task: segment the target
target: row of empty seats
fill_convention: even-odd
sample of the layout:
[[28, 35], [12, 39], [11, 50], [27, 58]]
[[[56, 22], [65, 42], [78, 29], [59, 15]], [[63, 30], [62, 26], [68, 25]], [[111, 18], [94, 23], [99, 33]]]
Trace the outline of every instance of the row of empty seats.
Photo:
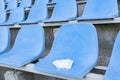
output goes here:
[[[48, 11], [47, 4], [45, 4], [49, 1], [47, 0], [36, 0], [34, 5], [32, 6], [28, 15], [27, 20], [26, 18], [25, 11], [24, 7], [18, 7], [11, 10], [10, 9], [10, 14], [7, 20], [6, 10], [1, 10], [0, 13], [1, 13], [0, 20], [0, 25], [9, 25], [13, 24], [11, 25], [18, 24], [25, 24], [44, 22], [57, 22], [62, 21], [79, 20], [89, 20], [93, 19], [91, 20], [98, 19], [108, 19], [118, 17], [119, 13], [118, 12], [118, 7], [117, 0], [104, 1], [98, 0], [87, 0], [87, 3], [85, 7], [82, 15], [78, 17], [77, 14], [78, 16], [77, 7], [76, 0], [61, 0], [57, 2], [50, 18], [48, 18]], [[21, 3], [22, 5], [22, 2], [26, 1], [26, 2], [25, 6], [27, 6], [26, 4], [28, 4], [27, 0], [22, 0]], [[99, 6], [97, 5], [101, 4], [101, 6]], [[106, 5], [107, 2], [107, 7]], [[10, 2], [12, 2], [11, 0]]]
[[[44, 52], [45, 43], [44, 38], [44, 31], [42, 27], [42, 26], [35, 25], [23, 26], [20, 30], [16, 38], [15, 43], [12, 49], [9, 52], [8, 50], [10, 42], [10, 35], [9, 28], [2, 25], [27, 24], [43, 22], [57, 22], [61, 21], [78, 20], [83, 20], [106, 19], [118, 17], [118, 7], [117, 0], [104, 0], [106, 1], [98, 0], [87, 0], [87, 4], [86, 4], [82, 15], [78, 16], [76, 0], [51, 0], [56, 3], [55, 7], [53, 10], [52, 15], [49, 19], [48, 16], [48, 10], [47, 3], [50, 1], [46, 0], [35, 0], [34, 4], [32, 4], [32, 0], [21, 0], [20, 4], [18, 4], [18, 0], [6, 0], [7, 5], [5, 9], [5, 3], [1, 0], [0, 5], [4, 8], [0, 8], [0, 14], [1, 12], [0, 19], [0, 23], [1, 27], [0, 32], [1, 32], [0, 36], [4, 37], [0, 41], [1, 42], [0, 53], [1, 53], [0, 58], [0, 64], [3, 64], [16, 67], [22, 67], [27, 64], [38, 59]], [[98, 57], [98, 44], [96, 31], [93, 25], [85, 23], [80, 23], [82, 24], [67, 24], [62, 26], [59, 30], [54, 41], [52, 48], [48, 55], [37, 63], [35, 63], [34, 68], [36, 70], [47, 73], [73, 78], [82, 78], [95, 67]], [[119, 33], [113, 49], [113, 55], [112, 55], [110, 63], [106, 72], [104, 80], [119, 80], [119, 53]], [[72, 68], [69, 70], [59, 70], [55, 68], [51, 63], [55, 60], [65, 59], [69, 59], [68, 58], [73, 60], [74, 62]], [[31, 7], [28, 15], [26, 19], [25, 10], [26, 7]], [[6, 16], [6, 10], [10, 10], [10, 16]], [[100, 4], [102, 6], [97, 6]]]
[[[38, 72], [43, 72], [47, 74], [47, 73], [55, 75], [58, 75], [70, 78], [76, 79], [80, 79], [82, 78], [94, 68], [97, 62], [98, 58], [98, 39], [96, 30], [94, 26], [90, 23], [81, 23], [77, 24], [65, 24], [61, 26], [56, 35], [51, 49], [48, 55], [44, 58], [43, 58], [34, 65], [34, 69], [40, 71]], [[8, 26], [0, 27], [0, 64], [2, 64], [17, 67], [21, 67], [21, 68], [25, 65], [40, 58], [44, 52], [45, 46], [45, 39], [44, 30], [42, 26], [38, 25], [26, 25], [28, 26], [23, 26], [19, 31], [16, 38], [13, 48], [9, 51], [8, 50], [10, 42], [10, 33], [9, 28]], [[115, 43], [112, 54], [111, 58], [110, 63], [107, 70], [105, 75], [104, 80], [119, 80], [120, 73], [119, 72], [119, 65], [120, 67], [119, 59], [120, 53], [119, 55], [120, 49], [119, 50], [120, 40], [120, 32], [119, 32], [117, 37]], [[56, 60], [60, 60], [62, 59], [70, 59], [74, 62], [70, 70], [58, 69], [51, 63]]]
[[[38, 4], [39, 2], [43, 2], [47, 4], [49, 4], [50, 1], [48, 0], [11, 0], [13, 1], [9, 0], [0, 0], [0, 10], [9, 10], [19, 7], [24, 7], [25, 8], [30, 7], [35, 4]], [[61, 0], [52, 0], [51, 3], [56, 3], [60, 1]]]
[[[18, 0], [14, 0], [10, 1], [12, 0], [6, 0], [4, 3], [4, 0], [0, 0], [0, 5], [1, 3], [0, 8], [0, 10], [11, 10], [18, 7]], [[32, 6], [32, 0], [22, 0], [19, 6], [20, 7], [25, 7], [23, 8], [30, 7]], [[6, 5], [7, 2], [7, 7]]]

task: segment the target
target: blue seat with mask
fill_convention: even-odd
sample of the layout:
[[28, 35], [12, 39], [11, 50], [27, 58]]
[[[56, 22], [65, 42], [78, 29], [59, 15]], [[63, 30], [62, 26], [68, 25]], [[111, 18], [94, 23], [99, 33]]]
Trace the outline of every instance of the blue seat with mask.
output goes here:
[[29, 25], [21, 27], [20, 31], [18, 33], [14, 44], [12, 49], [8, 52], [3, 55], [0, 56], [0, 63], [3, 64], [16, 67], [21, 67], [37, 59], [43, 54], [44, 48], [44, 42], [45, 44], [44, 37], [44, 32], [43, 27], [42, 27], [38, 25], [30, 25], [28, 26]]
[[51, 22], [64, 21], [74, 20], [77, 16], [77, 7], [76, 0], [68, 0], [70, 1], [66, 0], [62, 0], [56, 4], [51, 17], [50, 18], [43, 21], [44, 22]]
[[82, 16], [78, 17], [77, 20], [83, 20], [98, 19], [106, 19], [118, 17], [119, 12], [118, 11], [118, 5], [117, 0], [103, 0], [105, 1], [99, 0], [87, 0], [87, 4], [85, 6]]
[[106, 71], [105, 75], [104, 80], [120, 80], [120, 71], [119, 73], [120, 67], [120, 30], [119, 32], [115, 41], [115, 42], [112, 53], [111, 57], [110, 62]]
[[[75, 79], [79, 78], [78, 79], [82, 78], [95, 67], [98, 57], [98, 40], [96, 30], [94, 26], [92, 24], [88, 23], [82, 23], [78, 24], [66, 24], [62, 26], [61, 27], [58, 31], [54, 40], [53, 43], [50, 53], [44, 58], [39, 61], [39, 62], [35, 64], [34, 68], [39, 71], [42, 72], [46, 73], [47, 76], [47, 74], [51, 74], [53, 75], [66, 77]], [[63, 69], [58, 69], [53, 65], [53, 61], [57, 60], [61, 60], [62, 59], [69, 59], [73, 60], [73, 64], [71, 68], [72, 69], [66, 70], [68, 69], [62, 70]]]

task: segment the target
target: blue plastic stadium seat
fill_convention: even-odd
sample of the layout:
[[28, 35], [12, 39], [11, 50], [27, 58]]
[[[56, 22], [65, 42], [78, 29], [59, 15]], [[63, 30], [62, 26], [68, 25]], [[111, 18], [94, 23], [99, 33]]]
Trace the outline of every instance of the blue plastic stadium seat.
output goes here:
[[16, 23], [24, 20], [25, 16], [24, 8], [20, 7], [19, 7], [17, 8], [16, 8], [12, 10], [11, 9], [10, 15], [7, 21], [1, 24], [0, 25], [11, 25], [16, 24]]
[[25, 7], [23, 8], [30, 7], [32, 6], [32, 0], [22, 0], [20, 4], [20, 7]]
[[47, 5], [45, 4], [40, 4], [38, 5], [33, 5], [26, 20], [22, 22], [17, 23], [19, 24], [23, 24], [32, 23], [36, 23], [40, 22], [45, 19], [48, 18], [48, 14]]
[[0, 11], [3, 10], [5, 10], [5, 4], [4, 0], [0, 0]]
[[6, 10], [10, 10], [16, 8], [17, 8], [18, 5], [17, 0], [13, 0], [11, 1], [12, 0], [7, 0], [8, 5], [7, 6]]
[[113, 49], [111, 59], [106, 72], [105, 75], [104, 80], [120, 80], [120, 71], [119, 73], [120, 67], [120, 30], [119, 32], [116, 39]]
[[[83, 78], [96, 64], [98, 57], [98, 42], [96, 30], [92, 24], [86, 23], [82, 23], [78, 24], [66, 24], [62, 26], [61, 27], [58, 31], [56, 35], [55, 40], [54, 40], [52, 48], [49, 54], [44, 58], [37, 63], [35, 64], [34, 68], [39, 71], [42, 72], [48, 73], [53, 75], [57, 75], [65, 77], [76, 78]], [[60, 70], [55, 67], [54, 66], [52, 63], [54, 60], [59, 60], [62, 59], [70, 59], [74, 62], [71, 69], [69, 70]]]
[[99, 0], [87, 0], [87, 3], [83, 12], [82, 16], [78, 17], [77, 20], [82, 20], [97, 19], [106, 19], [118, 17], [118, 13], [119, 15], [118, 10], [118, 5], [117, 0], [103, 0], [105, 1]]
[[9, 27], [5, 26], [0, 26], [0, 54], [4, 53], [4, 52], [8, 51], [10, 44], [10, 32]]
[[42, 27], [38, 25], [30, 25], [28, 26], [23, 26], [18, 33], [18, 34], [15, 41], [13, 48], [8, 52], [3, 55], [0, 56], [0, 63], [3, 64], [10, 65], [8, 66], [20, 67], [33, 61], [39, 58], [42, 54], [44, 50], [44, 31]]
[[76, 0], [68, 0], [70, 1], [66, 0], [61, 0], [60, 2], [56, 4], [51, 17], [50, 18], [43, 21], [44, 22], [51, 22], [62, 21], [66, 21], [75, 19], [77, 16], [77, 7]]

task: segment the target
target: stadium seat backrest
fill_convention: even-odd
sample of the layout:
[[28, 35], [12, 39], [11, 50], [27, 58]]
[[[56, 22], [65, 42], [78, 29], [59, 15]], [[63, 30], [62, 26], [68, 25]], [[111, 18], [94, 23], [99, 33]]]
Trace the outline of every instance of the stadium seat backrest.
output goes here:
[[6, 10], [1, 10], [0, 13], [0, 24], [5, 22], [6, 20], [6, 16], [7, 18], [6, 14]]
[[66, 21], [75, 19], [77, 16], [77, 7], [76, 0], [68, 0], [70, 1], [66, 0], [62, 0], [60, 1], [56, 4], [54, 9], [52, 13], [52, 16], [50, 17], [51, 18], [44, 21], [42, 22], [46, 22], [57, 21]]
[[11, 0], [13, 1], [9, 0], [7, 2], [8, 4], [6, 10], [10, 10], [16, 8], [17, 8], [18, 5], [17, 0]]
[[33, 5], [29, 13], [28, 17], [26, 21], [35, 22], [40, 22], [45, 19], [48, 18], [48, 12], [47, 5], [45, 4], [41, 4], [37, 5]]
[[84, 9], [82, 16], [79, 17], [78, 20], [87, 19], [105, 19], [118, 17], [119, 12], [118, 11], [118, 4], [117, 0], [103, 0], [105, 1], [99, 0], [87, 0], [87, 3]]
[[14, 23], [13, 24], [24, 20], [25, 16], [24, 8], [20, 7], [19, 7], [17, 8], [16, 8], [12, 10], [11, 9], [10, 15], [8, 19], [7, 23], [12, 23], [10, 24]]
[[72, 19], [73, 18], [74, 19], [76, 17], [77, 13], [76, 8], [77, 10], [76, 0], [68, 0], [70, 1], [66, 0], [62, 0], [61, 2], [57, 3], [55, 7], [53, 12], [52, 17], [60, 19], [58, 18], [67, 18]]
[[14, 50], [24, 51], [23, 50], [28, 53], [25, 54], [29, 54], [30, 53], [32, 55], [36, 55], [41, 54], [37, 51], [42, 50], [43, 50], [44, 46], [44, 31], [42, 27], [38, 25], [31, 25], [27, 26], [23, 26], [19, 32], [16, 38], [13, 49]]
[[0, 11], [3, 10], [5, 10], [5, 2], [2, 0], [0, 0]]
[[112, 53], [111, 57], [110, 62], [106, 71], [105, 75], [104, 80], [120, 80], [120, 71], [119, 73], [120, 67], [120, 30], [115, 41]]
[[30, 7], [32, 6], [32, 0], [22, 0], [20, 4], [20, 7], [25, 7], [23, 8]]
[[10, 46], [10, 32], [9, 27], [5, 26], [0, 26], [0, 54], [4, 53], [4, 52], [8, 51], [8, 50]]
[[[56, 37], [53, 44], [51, 52], [52, 54], [49, 55], [60, 56], [62, 58], [69, 57], [74, 60], [75, 59], [77, 59], [83, 61], [84, 63], [81, 62], [80, 64], [89, 65], [93, 64], [94, 61], [95, 63], [98, 57], [98, 47], [97, 36], [95, 28], [94, 29], [93, 25], [89, 24], [82, 23], [78, 24], [67, 24], [62, 26], [56, 35]], [[85, 57], [89, 57], [87, 59], [87, 61], [83, 59], [85, 59]], [[89, 63], [86, 62], [90, 59], [91, 59], [93, 60], [89, 61]], [[87, 52], [86, 50], [87, 48]]]

